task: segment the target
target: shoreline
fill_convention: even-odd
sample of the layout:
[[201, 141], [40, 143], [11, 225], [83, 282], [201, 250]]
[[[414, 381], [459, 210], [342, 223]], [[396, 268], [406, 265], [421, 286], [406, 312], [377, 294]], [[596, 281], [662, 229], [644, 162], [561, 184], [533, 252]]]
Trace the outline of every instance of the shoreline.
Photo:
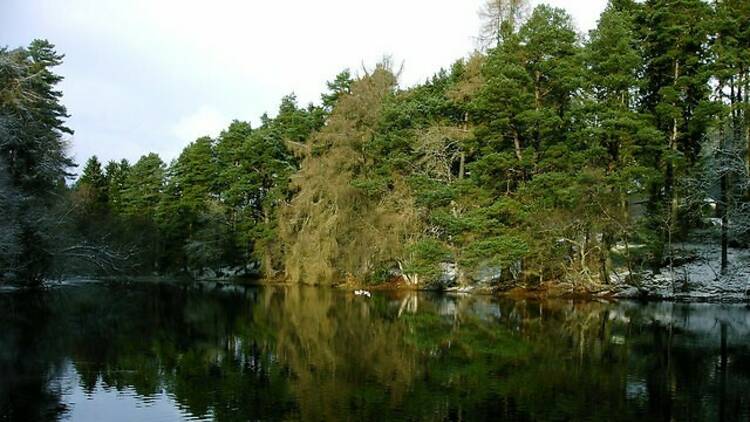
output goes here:
[[[484, 286], [457, 286], [444, 289], [414, 286], [403, 283], [387, 283], [376, 285], [356, 284], [345, 283], [329, 285], [311, 284], [299, 284], [308, 287], [328, 287], [346, 291], [365, 290], [375, 292], [429, 292], [456, 295], [478, 295], [519, 300], [560, 300], [606, 301], [635, 300], [649, 302], [708, 303], [750, 303], [750, 295], [738, 292], [724, 295], [716, 294], [709, 294], [699, 291], [677, 292], [667, 295], [630, 285], [622, 284], [599, 285], [593, 286], [574, 286], [569, 283], [546, 282], [539, 286], [496, 286], [492, 287]], [[290, 287], [296, 285], [284, 282], [260, 280], [252, 285], [263, 286], [275, 286]]]
[[335, 284], [313, 284], [303, 283], [297, 284], [286, 282], [281, 277], [245, 279], [235, 277], [213, 278], [188, 277], [177, 275], [167, 275], [159, 276], [149, 275], [125, 277], [72, 276], [48, 281], [41, 286], [26, 286], [2, 285], [2, 292], [24, 289], [42, 289], [100, 282], [131, 283], [160, 283], [164, 282], [177, 283], [193, 282], [211, 285], [215, 288], [221, 289], [229, 285], [255, 287], [288, 287], [297, 286], [330, 288], [346, 291], [365, 290], [375, 292], [429, 292], [456, 295], [478, 295], [519, 300], [554, 300], [558, 299], [592, 301], [601, 301], [636, 300], [650, 302], [711, 303], [750, 303], [750, 290], [741, 289], [736, 286], [722, 286], [717, 289], [716, 284], [722, 284], [723, 280], [715, 280], [711, 283], [689, 283], [688, 287], [665, 277], [652, 277], [636, 286], [619, 282], [606, 285], [588, 285], [548, 281], [536, 286], [514, 285], [476, 286], [456, 286], [445, 288], [426, 286], [416, 286], [401, 282], [391, 282], [374, 285], [349, 281]]

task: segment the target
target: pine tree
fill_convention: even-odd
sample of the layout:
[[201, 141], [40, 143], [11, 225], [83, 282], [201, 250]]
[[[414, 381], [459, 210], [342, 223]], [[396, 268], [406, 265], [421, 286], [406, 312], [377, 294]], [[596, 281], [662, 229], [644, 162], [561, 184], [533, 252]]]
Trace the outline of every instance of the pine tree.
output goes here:
[[672, 239], [677, 229], [686, 223], [680, 216], [679, 204], [681, 199], [676, 191], [679, 187], [678, 181], [690, 173], [700, 154], [701, 142], [711, 121], [713, 111], [709, 100], [709, 79], [707, 50], [703, 47], [709, 42], [710, 10], [707, 4], [700, 0], [648, 0], [638, 10], [636, 21], [644, 64], [644, 83], [642, 87], [641, 102], [642, 110], [652, 116], [655, 125], [661, 132], [664, 146], [655, 166], [662, 171], [662, 182], [652, 184], [649, 205], [650, 228], [661, 233], [652, 243], [653, 266], [656, 271], [664, 264], [664, 250], [668, 252], [670, 267], [673, 260]]
[[658, 128], [663, 132], [668, 152], [663, 159], [665, 163], [665, 195], [669, 201], [673, 201], [674, 179], [681, 167], [694, 163], [700, 153], [700, 142], [706, 131], [710, 116], [704, 113], [709, 93], [708, 81], [707, 52], [703, 47], [709, 40], [708, 26], [710, 10], [706, 4], [699, 0], [650, 0], [645, 3], [637, 18], [642, 38], [646, 83], [643, 88], [643, 108], [654, 116]]
[[337, 75], [334, 80], [326, 83], [329, 92], [323, 94], [321, 97], [323, 108], [329, 112], [331, 111], [340, 97], [351, 92], [351, 86], [353, 81], [349, 69], [345, 69]]
[[0, 159], [3, 163], [3, 170], [9, 177], [9, 183], [18, 194], [18, 202], [12, 225], [18, 229], [18, 260], [11, 266], [22, 281], [39, 282], [50, 268], [55, 249], [52, 238], [56, 234], [58, 218], [51, 215], [64, 187], [64, 180], [70, 176], [68, 169], [74, 165], [67, 153], [65, 136], [73, 133], [65, 126], [66, 110], [60, 101], [62, 94], [55, 88], [62, 78], [51, 70], [62, 63], [63, 56], [56, 53], [52, 44], [43, 40], [34, 40], [28, 48], [10, 51], [0, 47]]
[[105, 167], [105, 171], [107, 183], [107, 189], [108, 207], [110, 211], [116, 214], [119, 214], [123, 212], [123, 193], [127, 186], [127, 181], [130, 168], [130, 163], [124, 159], [119, 162], [113, 161], [109, 161]]
[[164, 191], [166, 179], [166, 165], [157, 154], [151, 153], [141, 157], [130, 169], [127, 176], [126, 184], [127, 188], [122, 192], [123, 212], [126, 216], [144, 221], [154, 221], [161, 198]]
[[86, 214], [93, 218], [100, 217], [107, 212], [108, 204], [108, 182], [105, 174], [97, 157], [92, 155], [87, 162], [80, 177], [76, 183], [74, 188], [83, 201], [84, 208], [86, 208]]
[[570, 18], [563, 10], [541, 6], [536, 8], [529, 19], [516, 35], [510, 37], [490, 53], [483, 71], [486, 82], [473, 104], [474, 113], [481, 124], [477, 131], [477, 136], [484, 163], [477, 163], [478, 177], [485, 175], [484, 183], [495, 183], [498, 191], [507, 190], [520, 181], [528, 179], [533, 173], [538, 171], [546, 150], [564, 140], [567, 125], [564, 119], [572, 101], [572, 95], [581, 83], [580, 73], [581, 69], [576, 35]]
[[185, 147], [173, 166], [172, 170], [173, 176], [170, 180], [170, 184], [174, 185], [178, 192], [181, 203], [187, 208], [196, 212], [203, 208], [211, 196], [218, 173], [217, 163], [214, 154], [213, 141], [208, 137], [202, 137]]
[[583, 119], [577, 123], [577, 131], [587, 142], [589, 165], [596, 174], [596, 183], [601, 187], [601, 194], [595, 200], [600, 209], [594, 224], [601, 230], [600, 265], [600, 278], [606, 282], [609, 278], [610, 264], [609, 251], [617, 239], [626, 245], [626, 259], [629, 267], [632, 262], [628, 245], [635, 228], [629, 205], [631, 198], [636, 197], [652, 177], [647, 166], [654, 164], [651, 157], [662, 149], [660, 134], [650, 123], [648, 118], [637, 111], [639, 83], [638, 75], [642, 67], [632, 15], [627, 9], [610, 4], [601, 16], [597, 28], [591, 31], [585, 53], [587, 68], [587, 86], [590, 97], [582, 107]]

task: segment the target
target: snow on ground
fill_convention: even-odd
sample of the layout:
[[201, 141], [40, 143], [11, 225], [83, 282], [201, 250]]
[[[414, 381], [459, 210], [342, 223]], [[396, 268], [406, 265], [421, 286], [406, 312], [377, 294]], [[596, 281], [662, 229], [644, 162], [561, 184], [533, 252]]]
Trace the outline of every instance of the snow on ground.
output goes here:
[[750, 250], [730, 248], [728, 252], [729, 267], [723, 275], [720, 270], [720, 248], [713, 244], [699, 243], [676, 244], [675, 260], [686, 262], [671, 269], [665, 267], [659, 275], [647, 270], [639, 273], [641, 280], [637, 286], [629, 286], [623, 281], [628, 274], [624, 272], [617, 273], [614, 278], [618, 289], [615, 297], [644, 297], [683, 300], [750, 300]]

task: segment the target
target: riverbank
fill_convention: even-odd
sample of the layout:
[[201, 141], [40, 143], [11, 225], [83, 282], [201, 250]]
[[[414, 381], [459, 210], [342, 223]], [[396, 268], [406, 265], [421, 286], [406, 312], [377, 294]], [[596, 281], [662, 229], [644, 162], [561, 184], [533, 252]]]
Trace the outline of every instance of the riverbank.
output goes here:
[[495, 284], [456, 285], [451, 287], [417, 286], [401, 281], [391, 282], [373, 286], [368, 286], [350, 280], [339, 287], [351, 289], [367, 288], [373, 290], [438, 290], [456, 294], [478, 294], [517, 298], [549, 299], [562, 298], [575, 298], [591, 300], [604, 299], [633, 299], [690, 302], [739, 302], [750, 301], [750, 252], [746, 249], [730, 248], [728, 253], [730, 265], [723, 274], [720, 269], [720, 251], [706, 243], [683, 243], [676, 246], [673, 252], [675, 262], [679, 263], [671, 268], [664, 268], [659, 274], [647, 269], [640, 269], [631, 275], [624, 268], [613, 272], [610, 284], [586, 282], [573, 282], [554, 280], [532, 285], [511, 282]]
[[[347, 282], [331, 285], [335, 288], [354, 292], [362, 289], [375, 292], [400, 291], [427, 291], [466, 295], [485, 295], [518, 299], [562, 299], [605, 300], [634, 299], [655, 301], [700, 302], [741, 302], [750, 301], [750, 277], [747, 270], [736, 269], [725, 276], [711, 277], [702, 277], [706, 273], [694, 272], [691, 277], [688, 268], [676, 267], [673, 271], [657, 274], [647, 271], [640, 273], [641, 281], [636, 285], [623, 282], [625, 273], [621, 273], [609, 284], [575, 283], [556, 281], [548, 281], [537, 285], [507, 284], [492, 286], [481, 286], [473, 285], [444, 288], [412, 285], [404, 282], [392, 282], [374, 285], [362, 283]], [[250, 285], [293, 286], [291, 284], [279, 279], [266, 280], [259, 279], [239, 282], [230, 280], [197, 280], [206, 283], [213, 283], [218, 287], [237, 284]]]
[[694, 302], [737, 302], [750, 301], [750, 250], [742, 248], [729, 248], [728, 255], [729, 267], [722, 273], [720, 262], [720, 250], [713, 242], [705, 241], [688, 242], [675, 244], [672, 252], [675, 266], [664, 268], [658, 273], [648, 269], [641, 268], [633, 271], [632, 276], [627, 270], [622, 268], [612, 272], [609, 284], [586, 282], [548, 281], [535, 285], [529, 285], [508, 283], [491, 286], [458, 286], [444, 290], [461, 293], [478, 293], [519, 298], [526, 297], [540, 298], [635, 299]]
[[[658, 274], [646, 269], [639, 269], [631, 275], [623, 269], [612, 271], [610, 284], [553, 280], [535, 284], [526, 284], [511, 281], [491, 283], [458, 283], [457, 269], [453, 269], [454, 282], [449, 285], [418, 285], [407, 283], [404, 277], [392, 277], [389, 282], [373, 285], [350, 277], [332, 285], [336, 288], [353, 291], [361, 289], [372, 291], [440, 291], [452, 294], [464, 294], [487, 295], [520, 299], [561, 299], [602, 300], [633, 299], [659, 301], [702, 302], [750, 302], [750, 253], [747, 249], [729, 248], [730, 265], [723, 275], [720, 270], [719, 251], [707, 243], [696, 242], [677, 245], [674, 252], [674, 262], [680, 263], [671, 269], [665, 268]], [[180, 283], [194, 281], [207, 285], [208, 289], [223, 289], [254, 285], [290, 286], [283, 277], [261, 278], [257, 266], [247, 266], [214, 270], [207, 269], [182, 275], [112, 276], [65, 277], [61, 280], [49, 280], [44, 286], [51, 287], [70, 284], [82, 284], [99, 281], [134, 282], [145, 282], [156, 283], [168, 281]], [[3, 285], [1, 289], [15, 289], [10, 285]]]

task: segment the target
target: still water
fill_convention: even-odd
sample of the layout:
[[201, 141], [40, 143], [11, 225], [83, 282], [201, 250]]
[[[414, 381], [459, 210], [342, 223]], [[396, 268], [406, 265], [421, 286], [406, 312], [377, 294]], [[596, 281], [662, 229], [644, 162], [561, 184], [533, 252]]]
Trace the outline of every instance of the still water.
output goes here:
[[455, 296], [404, 292], [374, 293], [371, 299], [332, 289], [279, 287], [265, 288], [202, 284], [86, 283], [54, 288], [42, 293], [0, 292], [0, 420], [147, 421], [203, 420], [235, 421], [254, 420], [565, 420], [747, 420], [750, 415], [750, 312], [745, 305], [500, 300], [479, 296]]

